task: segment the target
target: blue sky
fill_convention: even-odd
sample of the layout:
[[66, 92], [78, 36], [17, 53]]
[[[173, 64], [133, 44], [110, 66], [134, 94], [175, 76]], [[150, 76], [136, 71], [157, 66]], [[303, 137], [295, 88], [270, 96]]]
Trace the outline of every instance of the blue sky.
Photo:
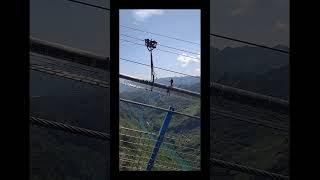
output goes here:
[[[120, 26], [120, 34], [128, 35], [140, 39], [152, 39], [157, 41], [159, 45], [157, 47], [153, 52], [153, 56], [154, 66], [165, 68], [192, 75], [200, 75], [200, 55], [196, 55], [200, 53], [200, 10], [140, 10], [120, 10], [120, 25], [122, 25], [147, 31], [190, 41], [194, 42], [199, 44], [194, 44], [142, 32], [136, 31]], [[120, 57], [136, 61], [147, 64], [150, 64], [150, 54], [146, 47], [133, 44], [133, 43], [120, 40]], [[145, 79], [150, 81], [150, 67], [143, 66], [120, 60], [120, 73]], [[181, 75], [155, 69], [156, 74], [156, 78], [177, 76], [181, 76]], [[120, 35], [120, 39], [123, 39], [144, 45], [144, 41], [137, 40], [126, 36]], [[189, 53], [161, 46], [162, 45], [173, 47], [196, 53], [196, 54]], [[194, 57], [192, 58], [160, 51], [158, 49], [169, 51]]]

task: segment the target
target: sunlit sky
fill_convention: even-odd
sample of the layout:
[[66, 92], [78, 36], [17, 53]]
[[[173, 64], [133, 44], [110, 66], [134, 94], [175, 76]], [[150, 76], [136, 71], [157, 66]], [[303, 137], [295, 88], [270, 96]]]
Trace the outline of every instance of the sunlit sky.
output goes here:
[[[153, 50], [153, 58], [154, 66], [165, 68], [176, 71], [192, 75], [200, 75], [200, 54], [200, 41], [200, 10], [120, 10], [120, 26], [120, 39], [120, 58], [123, 58], [136, 61], [150, 65], [150, 54], [145, 45], [143, 39], [152, 39], [158, 42], [157, 48]], [[120, 73], [129, 75], [145, 79], [150, 81], [150, 67], [140, 65], [120, 60]], [[126, 26], [139, 29], [146, 31], [182, 39], [194, 42], [199, 44], [195, 44], [159, 36], [130, 29], [122, 26]], [[156, 74], [156, 78], [178, 76], [182, 75], [167, 72], [159, 69], [155, 69]], [[157, 49], [169, 51], [193, 57], [195, 58], [192, 58], [160, 51]], [[168, 46], [189, 51], [194, 53], [189, 53], [165, 47], [163, 46]], [[131, 36], [142, 40], [136, 39], [127, 36]], [[135, 43], [128, 42], [123, 40], [131, 41]], [[133, 43], [142, 44], [140, 46]]]

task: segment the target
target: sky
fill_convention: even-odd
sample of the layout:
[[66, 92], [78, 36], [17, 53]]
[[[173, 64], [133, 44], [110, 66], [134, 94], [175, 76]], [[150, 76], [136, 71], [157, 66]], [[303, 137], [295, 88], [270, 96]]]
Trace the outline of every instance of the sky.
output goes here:
[[[289, 47], [289, 25], [289, 0], [212, 0], [210, 6], [210, 31], [214, 33], [256, 43], [273, 47], [277, 45], [284, 45]], [[243, 44], [217, 38], [211, 38], [211, 44], [220, 49], [229, 46], [243, 46]]]
[[[134, 9], [136, 10], [120, 10], [120, 34], [120, 57], [131, 60], [137, 61], [141, 63], [150, 64], [150, 53], [144, 45], [144, 39], [152, 39], [157, 41], [158, 43], [157, 47], [153, 50], [153, 60], [154, 66], [156, 66], [196, 76], [200, 76], [200, 10], [163, 10], [159, 9], [155, 10], [150, 9], [148, 10]], [[120, 60], [120, 73], [125, 74], [144, 79], [151, 80], [150, 67], [138, 65], [128, 62]], [[190, 43], [169, 38], [133, 30], [125, 27], [124, 26], [140, 29], [146, 31], [173, 37], [197, 43], [199, 44]], [[172, 73], [157, 69], [154, 69], [157, 78], [177, 76], [183, 76], [178, 74]], [[166, 47], [168, 46], [192, 52], [190, 53]], [[178, 53], [176, 54], [160, 51], [163, 50]], [[140, 46], [133, 43], [141, 44]]]
[[[101, 55], [106, 56], [110, 55], [110, 15], [108, 11], [98, 9], [77, 4], [63, 0], [30, 0], [30, 35], [40, 39], [63, 44], [76, 48], [84, 50]], [[279, 44], [289, 46], [289, 0], [210, 0], [210, 32], [245, 40], [273, 47]], [[241, 44], [215, 38], [211, 38], [211, 45], [218, 48], [223, 48], [227, 46], [241, 46]], [[81, 1], [110, 8], [110, 0], [81, 0]], [[165, 12], [164, 15], [155, 15], [150, 17], [152, 19], [157, 19], [165, 16]], [[170, 32], [169, 35], [178, 36], [178, 32]], [[132, 22], [128, 22], [134, 26], [138, 26]], [[160, 29], [166, 27], [161, 27], [155, 32], [160, 32]], [[149, 27], [144, 28], [148, 30], [153, 27]], [[149, 17], [145, 21], [150, 21]], [[174, 27], [175, 23], [170, 25]], [[186, 39], [192, 40], [192, 37]], [[187, 21], [187, 17], [183, 20]]]

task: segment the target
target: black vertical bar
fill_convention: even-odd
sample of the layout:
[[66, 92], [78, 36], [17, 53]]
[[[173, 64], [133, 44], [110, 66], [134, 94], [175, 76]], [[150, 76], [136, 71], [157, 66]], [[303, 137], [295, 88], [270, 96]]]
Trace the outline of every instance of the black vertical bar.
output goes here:
[[110, 16], [110, 38], [111, 42], [110, 45], [110, 103], [110, 132], [111, 136], [110, 149], [110, 175], [111, 179], [118, 179], [119, 173], [119, 8], [118, 1], [112, 0], [110, 2], [111, 13], [110, 11], [111, 18]]

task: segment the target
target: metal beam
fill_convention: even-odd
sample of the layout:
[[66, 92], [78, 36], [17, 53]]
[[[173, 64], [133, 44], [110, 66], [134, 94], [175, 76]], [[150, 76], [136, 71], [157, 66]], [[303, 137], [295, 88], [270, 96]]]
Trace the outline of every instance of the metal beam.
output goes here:
[[200, 119], [200, 117], [186, 114], [181, 112], [174, 111], [163, 108], [150, 105], [146, 104], [133, 101], [121, 98], [120, 97], [120, 101], [133, 104], [142, 106], [151, 108], [161, 110], [166, 112], [170, 112], [169, 111], [175, 114], [177, 114], [189, 117], [191, 118]]
[[77, 63], [89, 66], [107, 71], [108, 69], [109, 71], [109, 58], [95, 54], [82, 50], [59, 44], [42, 40], [32, 37], [30, 37], [30, 51], [33, 52], [44, 55], [50, 56], [56, 58], [62, 59], [76, 63]]
[[171, 91], [177, 92], [185, 94], [196, 97], [200, 97], [200, 93], [189, 91], [187, 90], [174, 87], [172, 87], [159, 83], [153, 83], [153, 82], [140, 79], [133, 77], [128, 76], [126, 75], [120, 74], [119, 77], [120, 78], [128, 80], [139, 83], [151, 86], [158, 87], [156, 88], [169, 89]]
[[[109, 63], [110, 59], [109, 58], [98, 55], [85, 51], [73, 48], [67, 46], [38, 39], [30, 37], [30, 51], [41, 54], [63, 59], [69, 61], [82, 64], [101, 69], [108, 71], [110, 70]], [[224, 98], [228, 98], [235, 101], [239, 101], [248, 104], [252, 104], [256, 106], [262, 106], [268, 108], [275, 108], [284, 110], [287, 114], [289, 111], [289, 101], [284, 100], [282, 99], [264, 95], [224, 85], [217, 83], [211, 82], [210, 87], [211, 96], [217, 96], [222, 94]], [[196, 94], [185, 92], [191, 95], [199, 97], [201, 96]], [[167, 86], [163, 85], [159, 85], [160, 88], [167, 88]], [[134, 78], [130, 78], [131, 80], [135, 80]], [[136, 81], [142, 82], [142, 80], [138, 80]], [[180, 89], [174, 88], [178, 91]], [[150, 81], [148, 84], [150, 85]]]

